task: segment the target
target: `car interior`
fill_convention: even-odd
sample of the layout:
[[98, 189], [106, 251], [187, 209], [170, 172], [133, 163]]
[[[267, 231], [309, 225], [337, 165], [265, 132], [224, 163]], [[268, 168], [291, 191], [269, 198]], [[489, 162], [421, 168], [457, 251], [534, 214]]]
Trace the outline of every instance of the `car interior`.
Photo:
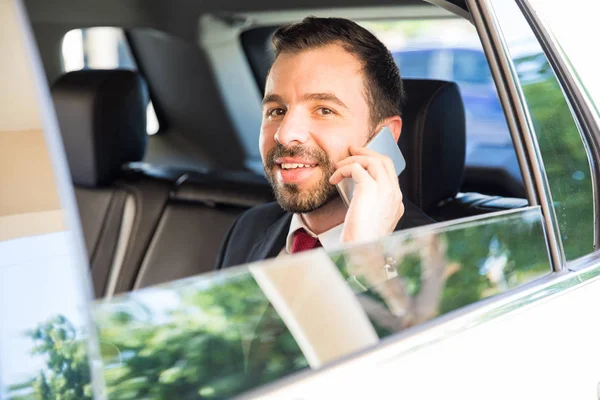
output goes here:
[[[395, 1], [366, 2], [350, 0], [341, 8], [331, 1], [296, 0], [293, 5], [266, 0], [244, 4], [243, 10], [233, 1], [150, 0], [142, 2], [115, 0], [59, 0], [52, 2], [29, 0], [25, 3], [50, 87], [75, 190], [96, 298], [104, 297], [211, 271], [222, 241], [234, 220], [248, 208], [275, 200], [264, 174], [258, 150], [261, 95], [272, 57], [270, 38], [279, 25], [313, 14], [347, 16], [352, 19], [419, 18], [417, 14], [469, 18], [464, 1]], [[404, 196], [436, 221], [440, 222], [528, 206], [522, 182], [503, 163], [480, 165], [467, 163], [466, 148], [467, 136], [463, 96], [456, 82], [444, 80], [403, 78], [407, 101], [402, 115], [403, 128], [399, 143], [408, 165], [400, 180]], [[95, 27], [119, 27], [135, 65], [131, 68], [83, 68], [66, 72], [62, 55], [63, 41], [68, 32]], [[147, 108], [150, 100], [160, 127], [155, 135], [147, 134]]]

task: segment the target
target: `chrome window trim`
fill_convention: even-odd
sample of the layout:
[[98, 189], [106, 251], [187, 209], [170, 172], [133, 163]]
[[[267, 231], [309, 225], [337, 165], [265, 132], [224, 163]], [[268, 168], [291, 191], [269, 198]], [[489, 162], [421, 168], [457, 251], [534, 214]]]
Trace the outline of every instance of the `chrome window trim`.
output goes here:
[[600, 275], [600, 251], [596, 251], [571, 261], [568, 263], [567, 268], [569, 271], [578, 273], [587, 276], [591, 274], [592, 276]]
[[[487, 56], [503, 107], [512, 112], [508, 112], [509, 127], [514, 143], [525, 142], [526, 154], [520, 153], [517, 148], [517, 155], [521, 167], [529, 163], [529, 170], [532, 174], [531, 178], [537, 191], [538, 200], [541, 207], [548, 234], [547, 238], [551, 255], [551, 263], [555, 271], [560, 271], [564, 269], [566, 263], [558, 226], [551, 195], [537, 140], [533, 133], [532, 123], [525, 101], [524, 96], [518, 84], [512, 62], [507, 55], [506, 43], [499, 32], [499, 27], [489, 0], [467, 0], [467, 2]], [[528, 197], [533, 195], [528, 189]], [[524, 177], [526, 184], [530, 182]]]
[[598, 190], [600, 170], [597, 160], [600, 160], [600, 129], [599, 122], [594, 115], [590, 102], [577, 79], [572, 68], [561, 56], [560, 47], [555, 38], [550, 32], [545, 24], [534, 11], [528, 0], [516, 0], [517, 4], [523, 12], [547, 57], [550, 64], [566, 96], [579, 131], [590, 163], [593, 193], [594, 219], [594, 247], [596, 251], [600, 249], [600, 235], [598, 231], [600, 227], [600, 216], [598, 208]]
[[576, 274], [579, 280], [582, 284], [585, 283], [587, 284], [596, 278], [600, 277], [600, 265], [598, 261], [600, 257], [597, 252], [592, 255], [587, 256], [579, 260], [580, 264], [577, 266], [581, 269], [576, 270]]

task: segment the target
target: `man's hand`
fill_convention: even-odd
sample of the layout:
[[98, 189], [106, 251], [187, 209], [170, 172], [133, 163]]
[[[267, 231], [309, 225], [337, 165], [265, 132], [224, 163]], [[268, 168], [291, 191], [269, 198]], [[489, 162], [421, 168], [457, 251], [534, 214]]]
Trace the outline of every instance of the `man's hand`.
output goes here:
[[351, 156], [335, 164], [337, 169], [330, 179], [330, 183], [336, 185], [345, 178], [352, 178], [355, 183], [355, 189], [351, 203], [346, 215], [341, 239], [342, 243], [373, 241], [392, 233], [404, 213], [403, 197], [398, 182], [398, 177], [391, 159], [365, 147], [359, 147], [351, 146], [350, 151]]

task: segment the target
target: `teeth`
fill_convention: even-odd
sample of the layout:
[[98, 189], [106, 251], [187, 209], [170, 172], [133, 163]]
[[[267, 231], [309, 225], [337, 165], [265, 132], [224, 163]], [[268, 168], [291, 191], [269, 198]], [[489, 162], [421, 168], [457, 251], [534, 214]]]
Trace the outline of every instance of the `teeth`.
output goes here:
[[301, 164], [295, 163], [282, 163], [281, 166], [281, 168], [286, 169], [305, 168], [310, 168], [315, 166], [312, 165]]

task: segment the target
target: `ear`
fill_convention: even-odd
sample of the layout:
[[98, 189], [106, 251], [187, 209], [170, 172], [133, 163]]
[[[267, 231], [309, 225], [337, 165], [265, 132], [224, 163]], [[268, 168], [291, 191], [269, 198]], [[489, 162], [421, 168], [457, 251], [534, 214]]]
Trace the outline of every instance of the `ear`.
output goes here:
[[401, 132], [402, 128], [402, 124], [403, 122], [400, 116], [396, 115], [397, 116], [390, 117], [385, 119], [381, 125], [381, 127], [386, 126], [389, 128], [396, 142], [398, 142]]

